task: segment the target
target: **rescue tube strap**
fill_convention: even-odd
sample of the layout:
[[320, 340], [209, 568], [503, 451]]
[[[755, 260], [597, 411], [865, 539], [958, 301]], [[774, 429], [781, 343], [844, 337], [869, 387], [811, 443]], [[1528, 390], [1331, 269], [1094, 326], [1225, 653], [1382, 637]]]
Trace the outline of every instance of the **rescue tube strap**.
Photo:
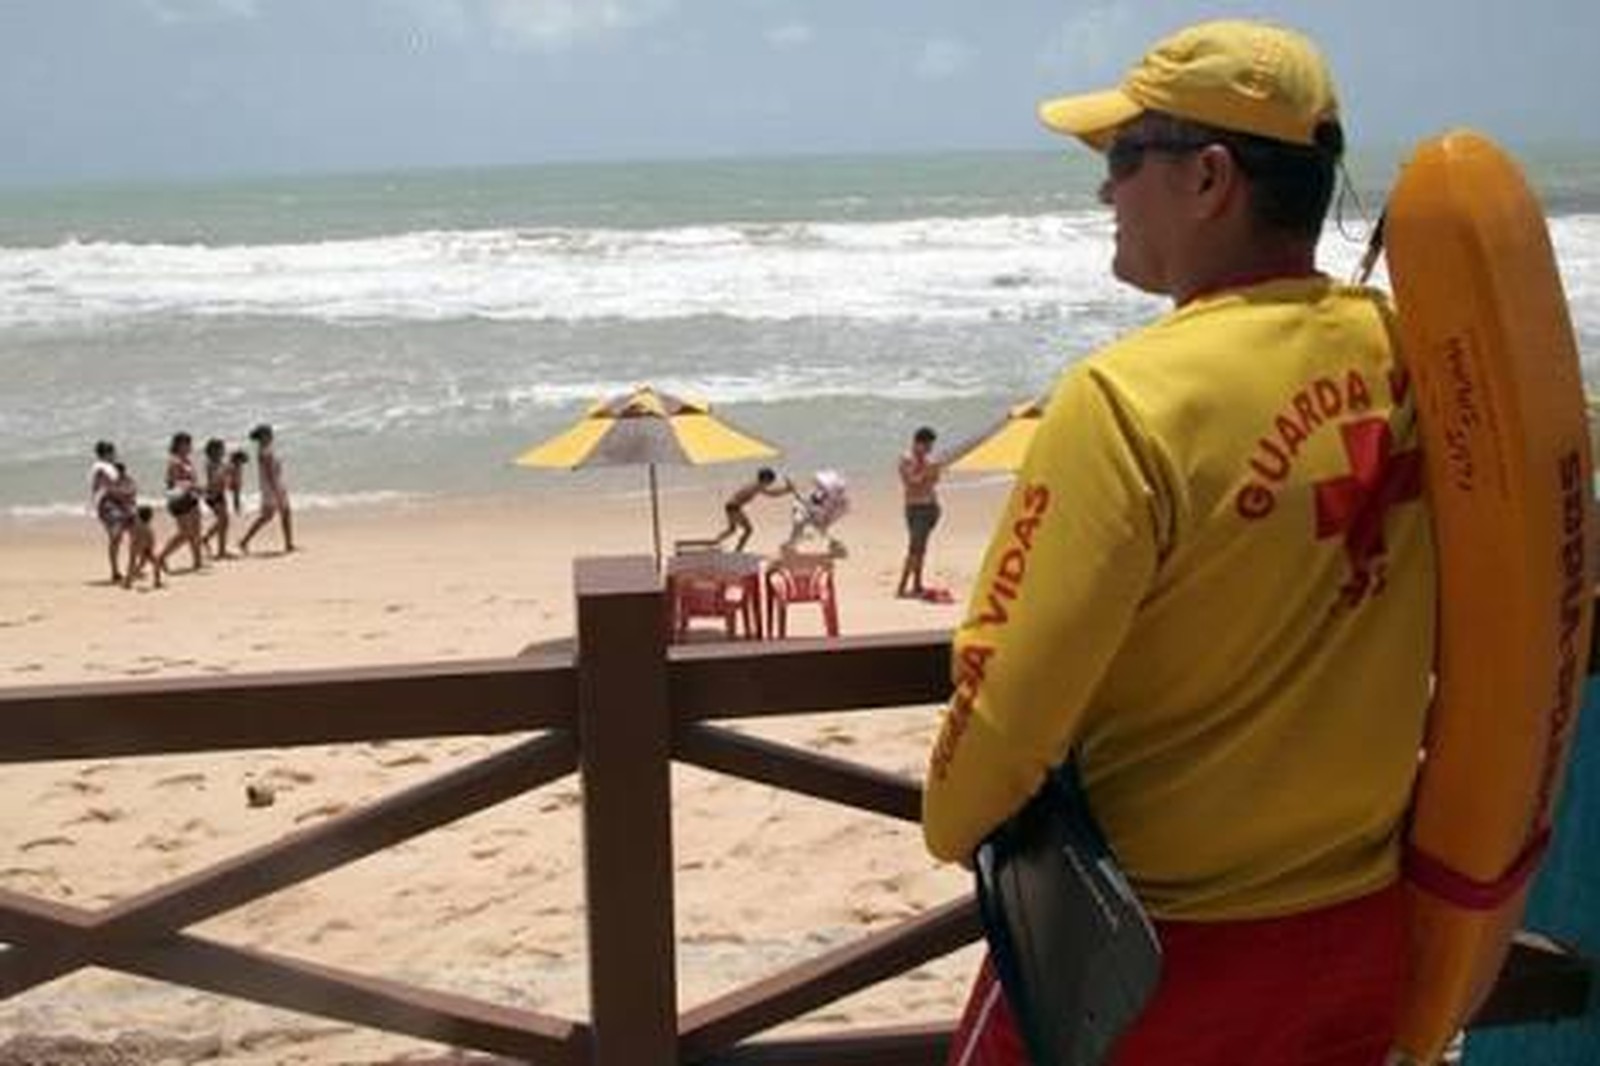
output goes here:
[[1537, 868], [1550, 842], [1551, 830], [1546, 825], [1535, 834], [1503, 875], [1492, 881], [1479, 880], [1462, 873], [1417, 847], [1408, 845], [1404, 858], [1404, 873], [1409, 882], [1430, 895], [1467, 910], [1488, 911], [1500, 907], [1518, 892]]

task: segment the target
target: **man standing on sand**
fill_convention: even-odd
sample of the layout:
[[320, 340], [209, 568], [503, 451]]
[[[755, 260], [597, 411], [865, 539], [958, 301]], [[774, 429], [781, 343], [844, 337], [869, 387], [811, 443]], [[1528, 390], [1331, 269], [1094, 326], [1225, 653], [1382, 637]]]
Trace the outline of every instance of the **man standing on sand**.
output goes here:
[[927, 544], [941, 514], [936, 489], [944, 464], [933, 459], [931, 453], [938, 436], [931, 427], [923, 426], [914, 432], [910, 451], [900, 458], [898, 471], [903, 490], [905, 514], [908, 533], [908, 545], [896, 594], [900, 598], [928, 599], [929, 591], [924, 584], [924, 569]]
[[[1115, 1049], [1115, 1066], [1379, 1066], [1391, 1044], [1405, 976], [1406, 947], [1399, 873], [1402, 827], [1421, 745], [1434, 645], [1435, 565], [1407, 383], [1394, 355], [1392, 313], [1381, 293], [1339, 284], [1316, 271], [1314, 253], [1343, 150], [1333, 81], [1314, 45], [1296, 32], [1235, 20], [1196, 25], [1158, 43], [1114, 90], [1045, 103], [1043, 122], [1103, 153], [1108, 171], [1100, 195], [1116, 216], [1114, 275], [1137, 288], [1172, 298], [1174, 311], [1069, 368], [1061, 377], [988, 553], [953, 650], [955, 693], [931, 757], [924, 806], [925, 837], [936, 856], [961, 861], [1028, 800], [1051, 768], [1074, 756], [1090, 806], [1163, 941], [1163, 977], [1148, 1008]], [[1026, 1061], [1008, 1008], [986, 963], [953, 1046], [951, 1062], [979, 1066]]]
[[274, 450], [274, 434], [271, 425], [261, 424], [250, 431], [249, 438], [257, 444], [257, 461], [260, 507], [260, 512], [241, 538], [238, 545], [241, 552], [248, 553], [250, 543], [259, 531], [277, 517], [281, 517], [285, 554], [295, 551], [292, 528], [292, 518], [287, 487], [283, 476], [281, 463]]

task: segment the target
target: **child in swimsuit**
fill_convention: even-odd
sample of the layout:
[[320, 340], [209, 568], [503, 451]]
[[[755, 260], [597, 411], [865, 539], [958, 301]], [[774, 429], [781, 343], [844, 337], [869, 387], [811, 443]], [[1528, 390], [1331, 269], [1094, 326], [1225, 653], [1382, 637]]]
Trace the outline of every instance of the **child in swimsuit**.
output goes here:
[[229, 472], [226, 444], [220, 439], [212, 438], [205, 444], [204, 453], [206, 458], [203, 500], [213, 516], [212, 524], [202, 535], [202, 544], [216, 540], [212, 552], [216, 558], [228, 558], [227, 537], [229, 518], [227, 492]]
[[740, 535], [733, 550], [742, 551], [755, 530], [743, 508], [758, 496], [785, 496], [794, 490], [789, 479], [784, 479], [781, 486], [776, 484], [777, 476], [774, 470], [764, 467], [759, 469], [754, 480], [742, 486], [726, 500], [724, 507], [727, 523], [726, 528], [714, 538], [719, 543], [736, 534]]
[[137, 507], [134, 521], [129, 530], [130, 556], [127, 573], [122, 582], [124, 588], [131, 589], [148, 562], [152, 573], [154, 588], [162, 588], [162, 564], [155, 554], [155, 537], [152, 524], [153, 510], [149, 505]]
[[243, 467], [249, 463], [249, 455], [243, 449], [235, 449], [228, 457], [228, 463], [226, 471], [226, 490], [232, 501], [232, 510], [235, 515], [242, 514], [242, 505], [241, 498], [243, 483]]

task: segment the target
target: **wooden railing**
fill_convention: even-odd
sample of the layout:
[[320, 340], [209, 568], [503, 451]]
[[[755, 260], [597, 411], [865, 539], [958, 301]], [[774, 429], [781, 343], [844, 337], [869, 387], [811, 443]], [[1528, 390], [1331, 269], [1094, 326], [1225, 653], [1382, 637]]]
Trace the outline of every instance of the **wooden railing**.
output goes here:
[[[949, 1024], [753, 1040], [775, 1027], [966, 945], [981, 935], [969, 898], [948, 903], [681, 1013], [677, 1004], [670, 766], [676, 760], [911, 823], [920, 815], [917, 781], [721, 727], [715, 721], [939, 703], [949, 696], [948, 635], [934, 633], [795, 643], [668, 647], [662, 590], [649, 558], [579, 561], [576, 650], [498, 660], [390, 668], [0, 690], [0, 762], [133, 756], [466, 735], [535, 734], [504, 750], [374, 803], [96, 911], [0, 890], [0, 1000], [92, 965], [469, 1049], [555, 1066], [670, 1066], [674, 1063], [917, 1066], [943, 1062]], [[585, 1023], [225, 944], [185, 930], [194, 924], [574, 773], [581, 774], [591, 1014]], [[1586, 965], [1557, 948], [1530, 942], [1520, 945], [1481, 1021], [1497, 1025], [1582, 1012], [1590, 980]]]

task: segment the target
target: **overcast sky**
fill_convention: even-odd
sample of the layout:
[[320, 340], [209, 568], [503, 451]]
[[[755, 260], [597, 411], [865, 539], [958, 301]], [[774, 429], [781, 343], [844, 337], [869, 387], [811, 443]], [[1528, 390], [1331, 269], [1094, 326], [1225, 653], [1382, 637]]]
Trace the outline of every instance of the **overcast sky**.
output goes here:
[[1110, 83], [1152, 40], [1190, 21], [1222, 14], [1263, 15], [1299, 27], [1319, 40], [1335, 66], [1354, 143], [1397, 143], [1454, 124], [1475, 124], [1511, 142], [1600, 139], [1600, 0], [1262, 0], [1253, 4], [1188, 0], [180, 0], [0, 0], [0, 182], [33, 184], [69, 180], [621, 158], [959, 148], [1043, 148], [1053, 143], [1033, 124], [1032, 105], [1043, 94]]

